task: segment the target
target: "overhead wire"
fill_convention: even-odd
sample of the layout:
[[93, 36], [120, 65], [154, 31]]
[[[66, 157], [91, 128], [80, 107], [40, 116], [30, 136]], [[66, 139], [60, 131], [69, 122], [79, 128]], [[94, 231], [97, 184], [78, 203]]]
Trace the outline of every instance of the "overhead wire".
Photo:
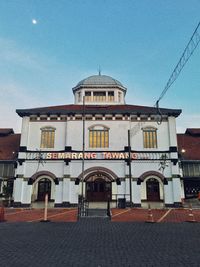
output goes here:
[[162, 115], [161, 111], [159, 107], [159, 103], [161, 99], [162, 99], [169, 89], [174, 82], [175, 82], [182, 70], [185, 65], [194, 52], [198, 45], [200, 41], [200, 34], [198, 31], [200, 27], [200, 20], [192, 35], [180, 58], [171, 75], [167, 82], [166, 87], [165, 85], [164, 89], [155, 104], [155, 105], [157, 109], [158, 117], [157, 123], [159, 124], [162, 123]]

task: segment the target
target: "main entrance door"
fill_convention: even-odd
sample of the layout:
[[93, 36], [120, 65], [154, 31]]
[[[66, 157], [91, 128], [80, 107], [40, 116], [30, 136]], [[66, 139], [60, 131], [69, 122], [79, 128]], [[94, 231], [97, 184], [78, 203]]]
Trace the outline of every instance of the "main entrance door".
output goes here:
[[38, 183], [38, 195], [37, 200], [40, 201], [44, 201], [45, 199], [45, 195], [48, 194], [48, 199], [50, 199], [51, 195], [51, 181], [49, 179], [45, 178], [41, 180]]
[[146, 184], [147, 194], [147, 200], [150, 201], [159, 201], [160, 199], [160, 195], [159, 184], [158, 180], [157, 180], [153, 178], [149, 178], [151, 179], [147, 180]]
[[88, 201], [106, 201], [111, 199], [111, 192], [112, 194], [111, 185], [112, 185], [110, 181], [108, 181], [103, 178], [98, 178], [93, 181], [90, 180], [86, 182], [86, 196]]

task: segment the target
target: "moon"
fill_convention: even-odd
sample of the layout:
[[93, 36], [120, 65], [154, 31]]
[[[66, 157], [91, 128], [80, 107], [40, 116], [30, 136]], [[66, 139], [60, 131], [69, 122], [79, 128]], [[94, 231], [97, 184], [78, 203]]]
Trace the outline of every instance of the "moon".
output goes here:
[[32, 24], [36, 25], [37, 24], [37, 20], [36, 19], [32, 19]]

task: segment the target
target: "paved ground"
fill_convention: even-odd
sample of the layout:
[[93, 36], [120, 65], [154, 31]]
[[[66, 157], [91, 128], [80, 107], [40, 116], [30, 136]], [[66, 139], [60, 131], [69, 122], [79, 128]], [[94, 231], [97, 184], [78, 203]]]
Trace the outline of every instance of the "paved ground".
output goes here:
[[[5, 211], [5, 220], [8, 222], [37, 222], [43, 219], [44, 219], [44, 209], [18, 209], [6, 208]], [[76, 222], [77, 220], [77, 209], [59, 209], [56, 208], [52, 209], [48, 209], [48, 219], [54, 222]]]
[[115, 267], [144, 266], [160, 267], [171, 266], [200, 266], [200, 224], [180, 223], [182, 224], [173, 223], [151, 224], [145, 223], [125, 223], [111, 222], [105, 219], [90, 219], [81, 221], [74, 223], [42, 223], [38, 222], [30, 223], [0, 223], [0, 263], [2, 267], [25, 267], [29, 266], [58, 267], [62, 266], [67, 267], [73, 266], [96, 267], [107, 267], [111, 266]]
[[200, 222], [200, 209], [193, 209], [193, 210], [186, 208], [176, 209], [178, 208], [166, 209], [153, 209], [150, 211], [147, 209], [136, 208], [132, 209], [129, 208], [125, 209], [112, 209], [112, 221], [119, 222], [144, 222], [152, 218], [152, 220], [159, 223], [168, 222], [185, 222], [189, 220], [193, 220], [199, 222]]
[[[162, 223], [165, 222], [184, 222], [192, 219], [200, 222], [200, 209], [193, 209], [191, 215], [191, 211], [187, 208], [181, 209], [174, 208], [172, 209], [151, 209], [152, 219], [156, 222]], [[44, 215], [44, 209], [20, 209], [7, 208], [5, 211], [5, 218], [7, 222], [37, 222], [43, 219]], [[124, 209], [112, 209], [112, 222], [145, 222], [150, 218], [148, 209], [135, 208], [131, 209], [128, 208]], [[48, 209], [48, 219], [54, 222], [77, 222], [77, 208], [69, 209], [61, 209], [55, 208], [53, 209]]]

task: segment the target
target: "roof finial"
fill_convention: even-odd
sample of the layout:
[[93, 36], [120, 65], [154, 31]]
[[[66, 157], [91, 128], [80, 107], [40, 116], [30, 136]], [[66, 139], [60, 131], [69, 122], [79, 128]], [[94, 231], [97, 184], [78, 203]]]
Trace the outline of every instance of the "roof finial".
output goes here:
[[101, 74], [101, 66], [99, 64], [99, 68], [98, 71], [100, 77]]

